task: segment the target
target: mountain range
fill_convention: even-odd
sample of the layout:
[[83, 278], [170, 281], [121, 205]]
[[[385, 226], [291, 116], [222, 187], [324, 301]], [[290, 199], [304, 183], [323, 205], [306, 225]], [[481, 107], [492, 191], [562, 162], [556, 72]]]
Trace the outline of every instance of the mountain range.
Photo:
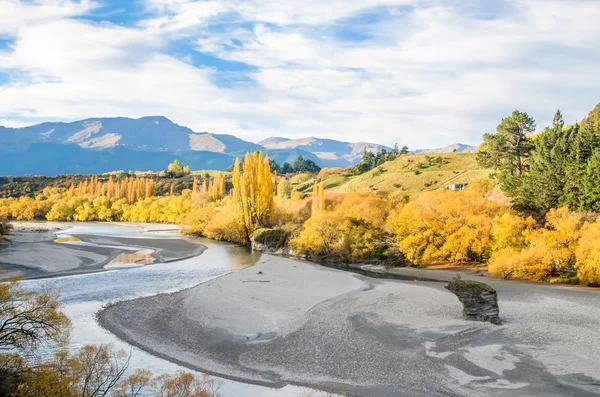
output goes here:
[[[279, 164], [286, 162], [292, 163], [299, 155], [312, 160], [323, 167], [346, 167], [358, 163], [365, 149], [372, 151], [391, 150], [388, 146], [365, 142], [354, 143], [318, 138], [291, 139], [280, 137], [269, 138], [257, 143], [252, 143], [231, 135], [192, 131], [189, 127], [181, 126], [162, 116], [151, 116], [134, 119], [121, 117], [111, 118], [93, 118], [69, 123], [59, 122], [48, 122], [21, 128], [0, 127], [0, 175], [50, 175], [70, 173], [98, 173], [116, 170], [162, 170], [170, 162], [176, 159], [196, 170], [205, 169], [223, 170], [233, 163], [235, 157], [250, 151], [262, 150]], [[467, 151], [467, 145], [456, 144], [447, 147], [442, 151]]]

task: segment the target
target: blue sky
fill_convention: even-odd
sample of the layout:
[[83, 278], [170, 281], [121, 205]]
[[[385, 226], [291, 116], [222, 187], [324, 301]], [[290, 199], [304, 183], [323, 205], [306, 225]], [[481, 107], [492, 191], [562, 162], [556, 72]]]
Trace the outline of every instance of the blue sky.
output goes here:
[[313, 136], [354, 141], [373, 141], [390, 145], [396, 142], [411, 147], [433, 147], [458, 142], [478, 144], [483, 133], [493, 131], [500, 119], [517, 109], [529, 112], [537, 121], [540, 129], [550, 122], [556, 109], [560, 108], [568, 122], [579, 120], [600, 100], [600, 46], [596, 45], [600, 32], [600, 8], [596, 0], [284, 0], [0, 0], [0, 125], [21, 126], [49, 120], [73, 120], [94, 117], [162, 115], [198, 131], [234, 134], [252, 142], [271, 136], [302, 137]]

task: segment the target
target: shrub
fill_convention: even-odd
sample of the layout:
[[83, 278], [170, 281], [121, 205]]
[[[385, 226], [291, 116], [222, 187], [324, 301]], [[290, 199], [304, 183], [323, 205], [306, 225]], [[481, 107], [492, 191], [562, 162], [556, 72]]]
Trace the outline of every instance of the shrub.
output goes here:
[[[492, 255], [488, 268], [489, 272], [494, 276], [508, 278], [517, 278], [549, 281], [554, 278], [565, 279], [575, 276], [576, 252], [577, 246], [586, 218], [585, 214], [570, 211], [566, 208], [551, 210], [546, 217], [546, 228], [534, 229], [530, 227], [531, 221], [526, 220], [525, 224], [517, 222], [516, 230], [523, 229], [523, 238], [518, 237], [518, 233], [513, 233], [512, 242], [505, 244], [509, 247], [500, 250]], [[524, 240], [525, 248], [520, 248]]]
[[430, 191], [417, 196], [399, 211], [390, 216], [388, 223], [388, 230], [396, 241], [401, 252], [413, 263], [420, 264], [443, 261], [463, 262], [468, 261], [483, 261], [489, 254], [491, 245], [490, 233], [493, 225], [493, 218], [502, 211], [502, 207], [474, 192]]
[[204, 227], [204, 235], [209, 238], [221, 241], [229, 241], [244, 244], [248, 244], [248, 237], [244, 228], [240, 223], [236, 215], [235, 208], [229, 204], [228, 206], [220, 207], [215, 209], [214, 214]]
[[600, 219], [595, 222], [587, 225], [582, 231], [576, 252], [576, 266], [577, 276], [582, 283], [589, 285], [600, 286]]
[[327, 259], [337, 259], [349, 262], [355, 262], [382, 258], [386, 250], [384, 226], [391, 206], [389, 201], [375, 194], [362, 195], [357, 193], [348, 193], [339, 204], [332, 203], [330, 207], [336, 207], [331, 211], [323, 211], [313, 216], [304, 223], [302, 231], [290, 243], [296, 252], [304, 255], [316, 257], [327, 257]]

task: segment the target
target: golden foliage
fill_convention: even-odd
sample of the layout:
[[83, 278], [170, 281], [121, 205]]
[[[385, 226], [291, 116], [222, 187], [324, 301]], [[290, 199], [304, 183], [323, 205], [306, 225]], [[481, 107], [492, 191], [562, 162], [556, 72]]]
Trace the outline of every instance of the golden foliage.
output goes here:
[[413, 263], [422, 264], [440, 261], [464, 262], [471, 261], [482, 261], [489, 255], [491, 240], [491, 233], [494, 217], [502, 212], [503, 208], [497, 204], [485, 199], [480, 193], [469, 191], [460, 192], [448, 191], [431, 191], [415, 197], [390, 219], [388, 229], [398, 243], [400, 251]]
[[261, 227], [269, 226], [274, 210], [275, 203], [274, 199], [273, 176], [271, 172], [268, 157], [263, 157], [262, 152], [257, 152], [253, 153], [246, 153], [243, 165], [243, 174], [239, 160], [237, 157], [234, 166], [232, 182], [233, 186], [233, 199], [236, 206], [235, 213], [239, 222], [245, 231], [246, 241], [253, 231]]
[[596, 286], [600, 286], [600, 220], [596, 220], [594, 223], [588, 224], [582, 229], [580, 239], [576, 251], [576, 263], [575, 267], [577, 272], [578, 279], [583, 283]]
[[243, 244], [249, 242], [248, 238], [247, 229], [239, 222], [239, 218], [236, 213], [236, 209], [232, 204], [216, 208], [213, 215], [206, 224], [203, 233], [206, 237], [217, 240], [235, 242]]
[[385, 222], [391, 206], [387, 200], [375, 194], [362, 195], [358, 193], [351, 193], [346, 195], [336, 208], [331, 211], [320, 211], [314, 214], [304, 223], [302, 232], [290, 242], [294, 251], [304, 255], [316, 257], [328, 256], [341, 259], [350, 262], [355, 262], [379, 256], [384, 250], [384, 230]]
[[325, 210], [325, 202], [324, 189], [323, 180], [319, 183], [315, 182], [313, 188], [311, 214], [315, 215]]
[[537, 229], [526, 227], [522, 228], [522, 237], [515, 239], [516, 244], [509, 245], [493, 254], [489, 263], [488, 270], [493, 276], [508, 278], [518, 278], [538, 280], [550, 280], [554, 278], [566, 279], [575, 275], [576, 251], [578, 242], [587, 217], [583, 213], [571, 212], [566, 208], [551, 209], [546, 218], [546, 227]]
[[318, 174], [317, 177], [318, 179], [323, 180], [332, 176], [334, 176], [341, 175], [343, 172], [342, 168], [336, 167], [332, 168], [322, 168]]

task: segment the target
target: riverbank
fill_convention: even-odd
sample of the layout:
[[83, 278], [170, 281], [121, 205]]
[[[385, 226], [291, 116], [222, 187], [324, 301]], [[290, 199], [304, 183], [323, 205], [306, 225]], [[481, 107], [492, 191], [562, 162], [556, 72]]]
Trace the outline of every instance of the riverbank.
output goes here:
[[[0, 267], [2, 271], [0, 280], [18, 277], [25, 279], [51, 277], [97, 272], [106, 270], [105, 266], [109, 265], [113, 268], [120, 266], [170, 262], [200, 255], [207, 247], [193, 240], [166, 234], [162, 238], [154, 233], [158, 231], [156, 227], [148, 229], [148, 238], [121, 236], [111, 236], [86, 232], [86, 227], [73, 228], [74, 223], [48, 222], [12, 222], [13, 227], [5, 237], [5, 241], [0, 247]], [[127, 224], [119, 224], [123, 228], [144, 231], [139, 225]], [[171, 229], [163, 227], [163, 231], [172, 231]]]
[[600, 293], [578, 289], [497, 281], [503, 326], [471, 322], [461, 319], [461, 306], [456, 297], [444, 289], [442, 283], [374, 279], [309, 263], [264, 254], [256, 265], [184, 291], [116, 303], [97, 314], [100, 324], [126, 341], [154, 354], [189, 367], [231, 379], [277, 387], [287, 384], [305, 385], [329, 391], [364, 396], [520, 396], [551, 395], [590, 396], [600, 394], [600, 346], [597, 342], [600, 313]]

